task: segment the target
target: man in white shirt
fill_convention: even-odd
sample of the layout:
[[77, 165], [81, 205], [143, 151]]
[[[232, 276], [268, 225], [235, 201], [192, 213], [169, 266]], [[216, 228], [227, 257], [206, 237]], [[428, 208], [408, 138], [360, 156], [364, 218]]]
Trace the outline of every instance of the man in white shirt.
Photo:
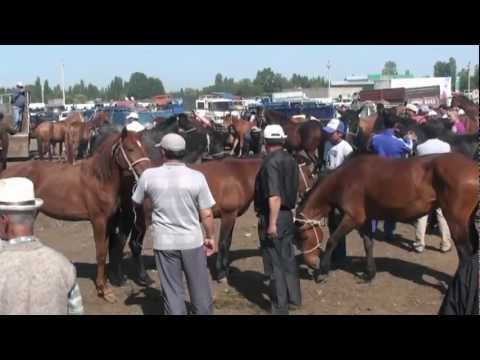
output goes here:
[[[349, 143], [343, 139], [345, 128], [344, 123], [340, 120], [336, 118], [330, 120], [326, 127], [322, 129], [329, 135], [329, 139], [325, 145], [324, 156], [325, 167], [328, 173], [334, 170], [341, 165], [345, 161], [346, 157], [352, 153], [353, 149]], [[346, 247], [345, 238], [343, 238], [332, 254], [332, 261], [335, 266], [344, 261], [346, 257]], [[328, 216], [328, 225], [330, 234], [333, 233], [340, 223], [343, 216], [338, 209], [333, 209]]]
[[[424, 155], [446, 153], [451, 152], [451, 148], [449, 144], [443, 141], [438, 138], [442, 130], [442, 124], [436, 121], [431, 121], [426, 124], [424, 130], [428, 140], [417, 146], [417, 155], [421, 156]], [[446, 221], [440, 208], [436, 208], [436, 214], [442, 238], [441, 251], [445, 253], [451, 250], [451, 238], [449, 229]], [[425, 250], [425, 235], [427, 226], [428, 216], [427, 214], [416, 221], [416, 240], [413, 245], [416, 252], [421, 253]]]
[[[182, 272], [184, 272], [187, 282], [191, 301], [195, 314], [208, 315], [213, 314], [213, 302], [207, 266], [207, 256], [212, 255], [215, 249], [213, 213], [211, 209], [215, 203], [204, 175], [198, 171], [188, 168], [181, 160], [185, 152], [185, 140], [180, 135], [172, 133], [164, 136], [159, 146], [166, 160], [162, 166], [149, 169], [143, 173], [139, 180], [137, 188], [131, 199], [137, 206], [141, 206], [146, 196], [150, 198], [153, 207], [152, 218], [153, 247], [162, 289], [165, 314], [182, 315], [187, 314]], [[203, 225], [205, 232], [204, 239], [199, 219]]]
[[343, 139], [345, 131], [345, 127], [342, 121], [335, 118], [330, 120], [326, 127], [322, 129], [329, 135], [329, 139], [325, 145], [324, 155], [324, 159], [327, 170], [331, 171], [335, 169], [342, 164], [347, 156], [353, 152], [353, 149], [349, 143]]

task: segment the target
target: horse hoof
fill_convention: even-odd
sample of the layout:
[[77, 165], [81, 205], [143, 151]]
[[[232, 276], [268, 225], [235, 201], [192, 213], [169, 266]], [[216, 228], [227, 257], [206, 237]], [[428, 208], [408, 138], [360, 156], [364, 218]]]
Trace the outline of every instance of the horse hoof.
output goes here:
[[327, 278], [328, 278], [328, 274], [323, 274], [319, 273], [314, 275], [314, 279], [316, 283], [321, 283], [326, 282]]

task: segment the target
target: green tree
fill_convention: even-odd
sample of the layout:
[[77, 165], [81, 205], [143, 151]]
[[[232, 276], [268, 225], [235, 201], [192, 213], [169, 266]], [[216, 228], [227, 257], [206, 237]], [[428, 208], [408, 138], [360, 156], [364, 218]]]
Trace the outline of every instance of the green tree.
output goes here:
[[222, 85], [223, 87], [223, 77], [221, 73], [217, 73], [215, 77], [215, 81], [214, 83], [215, 87], [219, 87], [219, 89]]
[[51, 99], [53, 98], [53, 92], [49, 85], [49, 84], [48, 80], [45, 80], [44, 83], [44, 97], [46, 102]]
[[282, 74], [274, 73], [271, 68], [265, 68], [257, 72], [256, 77], [252, 83], [262, 89], [263, 93], [272, 93], [281, 90], [288, 85], [288, 80], [281, 75]]
[[382, 75], [396, 75], [398, 74], [397, 70], [397, 66], [395, 62], [393, 61], [387, 61], [384, 65], [384, 67], [382, 71]]
[[456, 60], [452, 57], [450, 57], [449, 60], [448, 64], [449, 68], [449, 75], [451, 78], [452, 90], [455, 91], [456, 77], [457, 71]]
[[456, 77], [457, 72], [456, 67], [456, 60], [452, 57], [450, 57], [448, 62], [437, 61], [434, 65], [434, 74], [432, 74], [436, 77], [451, 77], [452, 81], [452, 90], [454, 90], [455, 92]]
[[311, 83], [309, 78], [306, 76], [299, 75], [294, 73], [291, 78], [290, 81], [289, 86], [295, 88], [299, 87], [302, 88], [307, 88], [311, 87]]
[[[459, 81], [459, 88], [458, 90], [464, 92], [462, 91], [468, 90], [468, 68], [462, 68], [462, 70], [458, 73]], [[470, 76], [470, 90], [477, 89], [479, 88], [479, 74], [478, 63], [474, 68], [474, 72], [473, 76]]]
[[42, 86], [41, 81], [39, 77], [37, 77], [34, 84], [31, 88], [30, 90], [31, 92], [31, 102], [41, 102], [42, 98], [41, 94], [42, 90]]
[[126, 95], [127, 91], [126, 90], [126, 85], [121, 77], [115, 76], [113, 80], [110, 83], [105, 90], [105, 95], [104, 93], [105, 98], [110, 99], [123, 99]]

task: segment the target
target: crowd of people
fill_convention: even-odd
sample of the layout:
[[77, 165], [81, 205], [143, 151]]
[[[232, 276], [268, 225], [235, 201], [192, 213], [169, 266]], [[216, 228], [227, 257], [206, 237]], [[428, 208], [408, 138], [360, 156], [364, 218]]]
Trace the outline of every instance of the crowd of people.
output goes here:
[[[141, 175], [131, 200], [140, 208], [147, 197], [153, 204], [152, 223], [153, 249], [161, 287], [163, 310], [165, 314], [187, 314], [186, 297], [182, 275], [186, 278], [193, 314], [213, 315], [213, 300], [206, 259], [216, 251], [215, 231], [212, 211], [215, 201], [203, 174], [186, 166], [182, 161], [186, 146], [184, 138], [177, 134], [167, 134], [157, 146], [166, 161], [162, 166], [148, 169]], [[33, 233], [33, 226], [42, 201], [34, 196], [33, 182], [24, 178], [0, 179], [0, 300], [0, 314], [84, 314], [80, 292], [76, 279], [75, 267], [62, 255], [43, 244]], [[265, 274], [270, 286], [271, 314], [285, 314], [302, 306], [301, 288], [294, 249], [295, 233], [292, 210], [295, 208], [298, 194], [298, 167], [294, 159], [283, 147], [287, 137], [281, 125], [269, 125], [263, 130], [266, 154], [255, 181], [254, 208], [258, 218], [258, 234]], [[344, 163], [353, 152], [353, 147], [345, 140], [346, 126], [339, 118], [332, 118], [323, 129], [329, 138], [321, 158], [321, 177], [326, 176]], [[414, 148], [411, 134], [401, 137], [396, 130], [393, 118], [384, 117], [385, 129], [372, 137], [368, 147], [372, 153], [388, 158], [412, 157]], [[439, 128], [433, 123], [426, 126], [427, 141], [416, 147], [416, 155], [451, 152], [450, 145], [439, 139]], [[449, 229], [441, 210], [435, 210], [441, 232], [441, 252], [448, 252], [452, 248]], [[416, 221], [414, 251], [424, 252], [427, 215]], [[338, 266], [345, 261], [348, 253], [346, 239], [342, 239], [331, 258]], [[332, 234], [341, 221], [342, 213], [335, 208], [328, 216], [328, 228]], [[127, 130], [139, 132], [145, 128], [138, 121], [138, 114], [132, 112], [127, 118]], [[395, 223], [384, 222], [385, 241], [395, 241]], [[427, 109], [419, 110], [414, 104], [405, 107], [418, 122]], [[371, 236], [375, 237], [378, 221], [371, 218]], [[249, 120], [255, 121], [257, 115], [252, 113]], [[425, 116], [434, 116], [429, 109]], [[20, 109], [21, 101], [16, 106]]]

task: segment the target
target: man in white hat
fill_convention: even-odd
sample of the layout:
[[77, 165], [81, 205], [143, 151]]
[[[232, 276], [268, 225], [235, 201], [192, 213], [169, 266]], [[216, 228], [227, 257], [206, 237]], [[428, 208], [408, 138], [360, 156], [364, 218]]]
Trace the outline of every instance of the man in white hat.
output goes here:
[[26, 99], [24, 85], [20, 82], [18, 82], [12, 98], [11, 100], [13, 116], [13, 120], [17, 131], [21, 131], [23, 116], [26, 104]]
[[137, 112], [131, 112], [127, 117], [125, 126], [126, 124], [127, 131], [137, 132], [141, 132], [145, 130], [145, 126], [141, 124], [138, 120], [139, 120], [139, 116]]
[[[213, 213], [212, 208], [215, 204], [204, 174], [188, 167], [181, 161], [185, 153], [186, 142], [180, 135], [172, 133], [164, 136], [158, 145], [166, 162], [162, 166], [148, 169], [142, 174], [132, 198], [137, 207], [141, 207], [145, 198], [149, 198], [153, 204], [152, 220], [153, 248], [162, 290], [164, 313], [172, 315], [187, 315], [182, 270], [187, 280], [191, 303], [195, 314], [208, 315], [213, 313], [213, 300], [209, 280], [209, 273], [207, 267], [207, 256], [212, 255], [215, 250]], [[205, 237], [203, 236], [199, 218], [205, 230]]]
[[0, 252], [0, 314], [43, 314], [50, 315], [83, 314], [83, 307], [80, 292], [76, 279], [76, 271], [74, 266], [66, 257], [54, 250], [42, 244], [38, 238], [34, 236], [33, 229], [38, 210], [44, 204], [41, 199], [35, 198], [33, 183], [27, 178], [8, 178], [0, 180]]
[[270, 292], [272, 314], [279, 315], [287, 315], [290, 309], [300, 307], [302, 302], [300, 284], [298, 273], [298, 267], [293, 249], [293, 243], [295, 239], [295, 229], [292, 211], [295, 207], [298, 193], [298, 166], [295, 160], [288, 152], [284, 151], [283, 146], [287, 137], [280, 125], [267, 125], [264, 130], [264, 138], [267, 154], [256, 177], [254, 199], [254, 206], [258, 219], [258, 232], [266, 276], [270, 278]]
[[126, 124], [128, 124], [134, 121], [138, 121], [139, 120], [139, 116], [137, 112], [130, 112], [127, 117], [126, 120]]
[[[346, 141], [343, 138], [345, 134], [345, 125], [341, 120], [333, 117], [323, 129], [329, 136], [328, 140], [325, 145], [324, 154], [324, 161], [327, 174], [338, 168], [353, 151], [352, 146]], [[337, 266], [346, 260], [347, 253], [346, 244], [346, 237], [343, 237], [335, 249], [332, 254], [332, 263]], [[343, 215], [338, 209], [333, 209], [328, 215], [328, 226], [330, 234], [334, 232], [341, 222]]]

